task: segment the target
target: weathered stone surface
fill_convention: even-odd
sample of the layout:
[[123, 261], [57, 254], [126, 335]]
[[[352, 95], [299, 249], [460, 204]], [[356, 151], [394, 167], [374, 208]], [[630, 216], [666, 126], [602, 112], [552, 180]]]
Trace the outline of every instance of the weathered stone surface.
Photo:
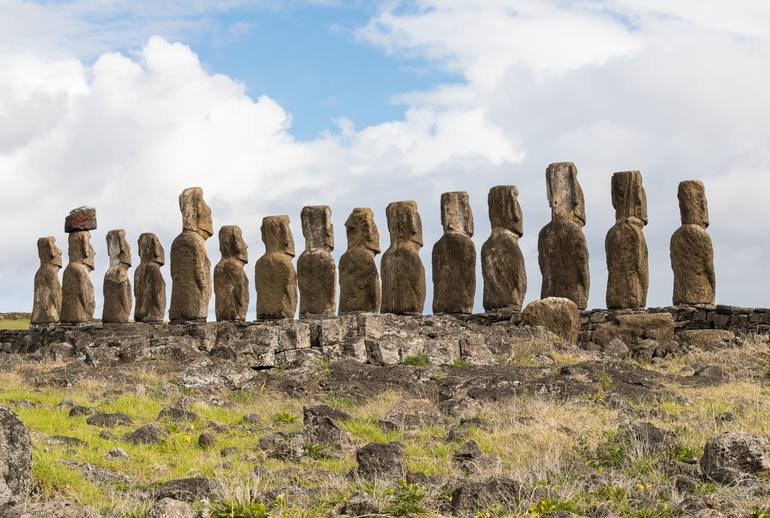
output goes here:
[[32, 465], [31, 444], [27, 428], [13, 411], [6, 407], [0, 407], [0, 504], [7, 502], [10, 498], [24, 490], [30, 478]]
[[69, 215], [65, 218], [65, 233], [70, 233], [80, 231], [86, 231], [95, 230], [97, 227], [97, 222], [96, 211], [93, 207], [83, 206], [72, 210]]
[[368, 208], [355, 208], [345, 222], [348, 245], [347, 251], [342, 255], [339, 265], [339, 274], [340, 292], [339, 311], [340, 315], [351, 313], [369, 312], [374, 313], [379, 311], [381, 300], [380, 278], [375, 261], [375, 256], [380, 253], [380, 238], [378, 228], [374, 221], [374, 215], [372, 210]]
[[704, 453], [700, 461], [701, 470], [705, 476], [717, 482], [728, 484], [736, 483], [760, 473], [770, 471], [770, 443], [765, 439], [742, 432], [725, 432], [707, 441], [704, 447]]
[[302, 229], [306, 244], [305, 249], [297, 261], [297, 273], [300, 298], [300, 306], [299, 313], [300, 317], [323, 316], [333, 316], [336, 311], [336, 267], [331, 253], [334, 248], [334, 234], [330, 207], [324, 205], [303, 207], [301, 214]]
[[151, 233], [142, 233], [138, 240], [140, 263], [135, 272], [134, 281], [135, 307], [134, 318], [135, 322], [163, 322], [166, 306], [166, 284], [160, 269], [165, 263], [165, 251], [157, 236]]
[[552, 221], [542, 229], [539, 235], [538, 246], [539, 264], [543, 280], [540, 298], [555, 297], [563, 297], [572, 300], [581, 310], [586, 308], [590, 286], [589, 257], [586, 240], [582, 228], [585, 224], [585, 208], [582, 190], [577, 180], [577, 169], [573, 163], [558, 163], [549, 165], [546, 172], [549, 202], [552, 212]]
[[382, 313], [407, 314], [422, 314], [426, 293], [425, 271], [418, 252], [423, 247], [422, 225], [416, 202], [412, 201], [391, 202], [386, 209], [390, 239], [390, 246], [383, 255], [381, 263], [382, 273]]
[[580, 327], [580, 315], [577, 305], [572, 301], [566, 298], [551, 297], [534, 301], [527, 305], [522, 314], [522, 323], [526, 325], [543, 327], [568, 342], [576, 343]]
[[255, 280], [257, 295], [257, 319], [273, 319], [294, 318], [296, 312], [297, 298], [297, 277], [292, 260], [295, 254], [294, 240], [290, 229], [288, 216], [270, 216], [263, 218], [261, 229], [262, 239], [265, 245], [265, 253], [255, 264]]
[[406, 465], [405, 452], [403, 446], [398, 442], [393, 442], [388, 444], [374, 443], [368, 444], [356, 451], [356, 459], [358, 464], [357, 471], [360, 476], [367, 480], [378, 480], [397, 481], [405, 478], [406, 474]]
[[145, 518], [192, 518], [196, 515], [193, 509], [188, 503], [168, 498], [163, 498], [154, 504], [147, 514]]
[[642, 182], [641, 174], [637, 171], [617, 172], [612, 177], [612, 200], [616, 213], [616, 223], [608, 232], [605, 242], [606, 259], [608, 270], [608, 280], [606, 298], [607, 308], [614, 309], [640, 308], [645, 306], [649, 282], [648, 251], [642, 228], [647, 224], [647, 210], [646, 195]]
[[131, 265], [131, 252], [130, 247], [126, 239], [124, 230], [112, 230], [107, 233], [107, 246], [110, 264], [104, 278], [103, 291], [104, 301], [102, 321], [106, 323], [127, 323], [130, 317], [132, 306], [132, 292], [128, 272]]
[[700, 181], [690, 180], [679, 183], [678, 195], [682, 224], [671, 238], [670, 249], [671, 262], [674, 275], [674, 288], [673, 301], [674, 305], [714, 304], [716, 284], [712, 241], [706, 229], [709, 224], [707, 203], [704, 184]]
[[169, 314], [170, 321], [205, 321], [208, 314], [208, 309], [212, 291], [211, 266], [204, 243], [213, 233], [211, 210], [203, 199], [203, 192], [202, 188], [192, 187], [184, 190], [179, 198], [179, 202], [183, 223], [183, 230], [172, 243], [171, 252], [171, 265], [172, 293]]
[[527, 490], [522, 484], [509, 478], [493, 477], [482, 482], [468, 481], [461, 482], [452, 493], [450, 507], [454, 516], [474, 516], [477, 512], [497, 506], [503, 511], [512, 511], [517, 508], [519, 499], [525, 495], [532, 499], [531, 490]]
[[114, 413], [98, 413], [90, 415], [86, 420], [87, 424], [95, 426], [110, 427], [120, 425], [129, 425], [133, 423], [133, 420], [127, 414], [120, 412]]
[[433, 313], [466, 314], [472, 313], [476, 286], [476, 276], [475, 272], [476, 260], [475, 246], [471, 238], [474, 230], [473, 217], [467, 192], [448, 192], [441, 195], [441, 218], [444, 234], [434, 246], [432, 254], [433, 302]]
[[214, 479], [203, 477], [191, 477], [187, 478], [169, 481], [155, 486], [152, 490], [152, 495], [155, 500], [160, 500], [167, 498], [188, 502], [195, 502], [204, 499], [210, 499], [221, 493], [223, 487], [222, 483]]
[[502, 185], [491, 188], [488, 195], [488, 207], [491, 226], [491, 235], [482, 246], [481, 253], [482, 274], [484, 281], [483, 304], [486, 311], [505, 310], [520, 311], [527, 288], [527, 278], [524, 260], [518, 241], [523, 235], [523, 215], [518, 199], [518, 189], [512, 185]]
[[58, 271], [62, 268], [62, 252], [56, 245], [54, 237], [41, 237], [37, 242], [38, 253], [40, 261], [40, 266], [35, 275], [34, 282], [34, 294], [32, 315], [30, 320], [32, 324], [43, 324], [59, 322], [62, 302], [62, 288], [59, 279]]
[[0, 518], [100, 518], [101, 516], [97, 511], [89, 507], [84, 507], [69, 501], [57, 498], [52, 500], [40, 501], [25, 500], [0, 509]]
[[215, 310], [217, 321], [244, 321], [248, 310], [249, 298], [249, 281], [243, 267], [248, 263], [248, 247], [243, 239], [240, 227], [234, 226], [223, 226], [219, 233], [219, 247], [222, 256], [214, 271]]
[[131, 432], [123, 436], [124, 440], [135, 445], [144, 444], [159, 444], [165, 440], [168, 436], [166, 432], [155, 423], [148, 423]]
[[676, 334], [676, 339], [683, 344], [709, 350], [724, 348], [734, 347], [740, 344], [740, 341], [732, 331], [711, 329], [704, 329], [702, 330], [687, 330], [681, 331]]
[[622, 340], [636, 356], [649, 357], [663, 355], [679, 348], [675, 338], [675, 325], [672, 315], [666, 311], [662, 313], [636, 313], [616, 315], [612, 320], [601, 324], [592, 332], [591, 340], [601, 346], [606, 346], [616, 339]]
[[439, 409], [432, 401], [424, 399], [404, 399], [397, 403], [380, 422], [380, 425], [386, 429], [391, 430], [403, 429], [408, 430], [415, 430], [429, 426], [438, 425], [441, 421], [441, 415]]
[[89, 231], [76, 231], [69, 234], [68, 239], [69, 243], [69, 263], [65, 269], [63, 276], [62, 289], [62, 300], [61, 321], [67, 323], [79, 323], [92, 321], [95, 307], [94, 287], [91, 281], [90, 274], [94, 268], [94, 250], [91, 245]]

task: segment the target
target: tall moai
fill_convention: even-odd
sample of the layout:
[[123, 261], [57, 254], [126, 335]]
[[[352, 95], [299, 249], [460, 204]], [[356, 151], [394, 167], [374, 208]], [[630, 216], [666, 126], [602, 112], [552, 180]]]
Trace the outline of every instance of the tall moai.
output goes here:
[[422, 225], [416, 201], [399, 201], [390, 203], [387, 207], [386, 213], [390, 238], [390, 246], [383, 255], [381, 263], [382, 273], [382, 298], [381, 313], [414, 314], [419, 315], [423, 313], [426, 291], [425, 269], [418, 253], [423, 246]]
[[380, 240], [379, 231], [374, 221], [373, 211], [369, 208], [355, 208], [345, 222], [347, 238], [347, 250], [342, 256], [339, 263], [340, 291], [339, 314], [368, 312], [375, 313], [379, 311], [381, 300], [381, 291], [379, 275], [375, 261], [375, 256], [380, 253]]
[[674, 275], [674, 284], [673, 301], [674, 305], [714, 304], [716, 287], [712, 241], [706, 229], [709, 225], [708, 208], [704, 185], [702, 181], [690, 180], [679, 183], [678, 195], [682, 224], [671, 238], [670, 250], [671, 262]]
[[221, 254], [221, 259], [215, 267], [214, 272], [215, 310], [217, 321], [245, 321], [249, 302], [249, 281], [243, 267], [248, 263], [248, 248], [243, 238], [240, 227], [231, 225], [221, 227], [219, 234], [219, 247]]
[[184, 189], [179, 198], [179, 204], [182, 215], [183, 231], [173, 241], [170, 254], [171, 266], [172, 290], [169, 317], [172, 322], [200, 322], [206, 320], [212, 291], [211, 266], [204, 242], [213, 235], [211, 210], [203, 198], [203, 189], [196, 187]]
[[539, 264], [543, 280], [540, 298], [561, 297], [572, 300], [581, 310], [587, 307], [590, 284], [589, 263], [589, 255], [585, 236], [583, 230], [586, 220], [583, 192], [577, 180], [577, 169], [572, 162], [550, 164], [546, 170], [547, 192], [553, 220], [540, 231], [538, 243]]
[[645, 307], [649, 283], [648, 250], [642, 227], [648, 223], [646, 194], [642, 182], [642, 177], [639, 171], [614, 172], [611, 182], [612, 203], [615, 210], [616, 223], [607, 233], [605, 247], [608, 276], [606, 299], [607, 309], [632, 309]]
[[40, 266], [34, 277], [34, 288], [33, 309], [31, 317], [31, 324], [43, 324], [60, 322], [62, 299], [62, 289], [58, 273], [62, 266], [62, 252], [55, 243], [55, 237], [39, 237], [37, 244]]
[[261, 228], [262, 240], [265, 246], [265, 253], [255, 264], [255, 282], [257, 294], [257, 319], [290, 319], [295, 317], [297, 301], [297, 277], [292, 260], [295, 255], [295, 247], [288, 215], [263, 217]]
[[521, 310], [527, 287], [527, 278], [524, 258], [518, 242], [523, 235], [523, 216], [521, 207], [518, 201], [518, 189], [512, 185], [502, 185], [491, 188], [488, 195], [488, 206], [491, 229], [491, 235], [482, 246], [481, 253], [482, 274], [484, 281], [483, 304], [486, 311], [493, 312], [517, 312]]
[[140, 259], [140, 263], [135, 271], [134, 282], [135, 304], [134, 320], [138, 322], [155, 323], [163, 322], [166, 306], [166, 284], [160, 269], [165, 263], [165, 251], [158, 237], [152, 233], [142, 233], [139, 238], [138, 243]]
[[107, 233], [106, 240], [110, 264], [104, 278], [103, 291], [104, 301], [102, 321], [106, 323], [127, 323], [130, 317], [132, 306], [132, 292], [128, 272], [131, 265], [131, 252], [130, 247], [126, 239], [124, 230], [112, 230]]
[[301, 214], [302, 229], [306, 244], [305, 249], [297, 261], [297, 271], [300, 301], [299, 314], [301, 318], [317, 316], [334, 316], [336, 309], [336, 267], [331, 253], [334, 247], [334, 234], [330, 207], [324, 205], [303, 207]]
[[433, 311], [436, 314], [446, 313], [451, 314], [470, 314], [473, 310], [476, 282], [476, 252], [472, 239], [474, 228], [473, 217], [467, 192], [449, 192], [441, 194], [441, 222], [445, 232], [432, 249]]
[[69, 262], [64, 271], [62, 283], [62, 300], [61, 321], [65, 323], [79, 323], [90, 322], [93, 318], [95, 307], [95, 300], [94, 287], [91, 280], [90, 275], [94, 268], [94, 250], [91, 244], [91, 236], [90, 231], [97, 228], [96, 211], [90, 207], [79, 207], [71, 212], [65, 220], [65, 231], [68, 235], [68, 248]]

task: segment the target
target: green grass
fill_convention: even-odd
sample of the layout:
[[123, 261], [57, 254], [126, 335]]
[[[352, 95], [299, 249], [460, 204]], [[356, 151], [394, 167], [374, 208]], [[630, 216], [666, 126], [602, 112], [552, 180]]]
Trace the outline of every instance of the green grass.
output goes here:
[[429, 363], [427, 356], [423, 355], [416, 355], [412, 356], [408, 356], [404, 358], [401, 363], [404, 365], [418, 367], [426, 367]]
[[0, 319], [0, 330], [26, 330], [30, 328], [30, 319]]

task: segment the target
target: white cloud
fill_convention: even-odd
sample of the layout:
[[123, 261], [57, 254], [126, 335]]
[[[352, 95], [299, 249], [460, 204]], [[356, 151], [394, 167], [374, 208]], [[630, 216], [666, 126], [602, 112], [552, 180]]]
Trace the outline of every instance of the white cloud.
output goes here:
[[[528, 300], [539, 295], [536, 249], [537, 232], [549, 219], [543, 175], [549, 161], [575, 160], [588, 201], [588, 235], [592, 261], [592, 306], [603, 306], [606, 275], [602, 241], [614, 218], [609, 197], [609, 175], [616, 170], [641, 169], [651, 205], [647, 232], [651, 263], [651, 306], [669, 303], [672, 282], [668, 258], [668, 238], [678, 224], [676, 184], [685, 177], [706, 179], [712, 214], [712, 234], [716, 246], [719, 301], [745, 305], [767, 305], [764, 265], [770, 263], [770, 246], [763, 230], [770, 224], [770, 210], [764, 199], [770, 190], [770, 97], [770, 43], [761, 27], [770, 10], [749, 2], [722, 9], [719, 2], [676, 4], [630, 0], [594, 2], [424, 0], [389, 4], [358, 35], [392, 53], [418, 55], [463, 75], [464, 81], [421, 92], [406, 92], [398, 99], [408, 105], [403, 119], [361, 128], [342, 118], [336, 128], [311, 141], [297, 141], [291, 131], [292, 116], [270, 97], [249, 98], [242, 83], [205, 70], [190, 47], [148, 35], [147, 30], [173, 36], [205, 21], [172, 2], [160, 16], [139, 12], [133, 17], [149, 21], [101, 32], [81, 15], [98, 4], [111, 13], [127, 4], [75, 2], [46, 6], [7, 0], [4, 7], [19, 12], [14, 45], [0, 45], [0, 163], [5, 189], [0, 192], [0, 204], [7, 215], [0, 223], [5, 252], [0, 273], [0, 309], [16, 310], [31, 306], [31, 281], [36, 264], [35, 239], [53, 233], [63, 245], [62, 221], [68, 210], [83, 203], [97, 206], [101, 227], [93, 234], [99, 255], [94, 281], [98, 288], [106, 265], [104, 235], [110, 228], [125, 228], [134, 242], [140, 232], [157, 231], [167, 248], [179, 228], [177, 195], [185, 186], [202, 185], [214, 210], [215, 225], [240, 224], [251, 247], [251, 267], [262, 249], [258, 231], [261, 216], [284, 212], [292, 215], [299, 250], [302, 242], [297, 219], [302, 204], [330, 203], [336, 217], [338, 254], [345, 248], [343, 221], [353, 206], [373, 206], [387, 247], [384, 206], [395, 199], [417, 199], [425, 225], [424, 261], [429, 268], [431, 246], [440, 235], [438, 195], [445, 190], [468, 190], [477, 216], [477, 246], [487, 237], [486, 192], [494, 184], [515, 183], [520, 187], [527, 234], [522, 241], [530, 279]], [[92, 65], [79, 58], [95, 48], [137, 39], [146, 43], [137, 54], [101, 53]], [[26, 24], [37, 19], [52, 37], [35, 39]], [[203, 14], [216, 7], [201, 1], [194, 10]], [[216, 237], [208, 242], [212, 258], [218, 258]], [[65, 40], [64, 52], [50, 49]]]

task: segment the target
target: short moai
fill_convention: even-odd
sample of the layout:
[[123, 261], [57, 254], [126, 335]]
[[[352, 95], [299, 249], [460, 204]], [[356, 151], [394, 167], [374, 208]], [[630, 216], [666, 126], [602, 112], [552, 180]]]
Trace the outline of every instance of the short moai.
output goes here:
[[484, 281], [483, 304], [487, 312], [516, 313], [521, 311], [527, 288], [527, 277], [523, 254], [519, 245], [519, 240], [523, 235], [523, 216], [521, 207], [518, 201], [518, 189], [512, 185], [503, 185], [490, 188], [488, 196], [488, 206], [491, 229], [491, 235], [482, 246], [481, 253], [482, 274]]
[[95, 307], [95, 299], [94, 288], [90, 276], [94, 268], [94, 250], [91, 244], [91, 236], [90, 231], [97, 228], [96, 213], [92, 207], [80, 207], [72, 211], [65, 221], [65, 230], [68, 234], [68, 248], [69, 262], [64, 271], [62, 282], [62, 297], [61, 322], [68, 323], [83, 323], [90, 322], [93, 318]]
[[381, 263], [382, 273], [382, 298], [381, 313], [420, 315], [423, 313], [426, 291], [425, 269], [418, 253], [423, 246], [422, 225], [416, 201], [399, 201], [390, 203], [387, 207], [386, 213], [390, 238], [390, 246], [383, 255]]
[[62, 251], [57, 247], [54, 237], [40, 237], [37, 242], [37, 246], [40, 262], [40, 266], [34, 277], [34, 290], [33, 309], [31, 317], [31, 324], [45, 324], [60, 322], [62, 298], [62, 289], [58, 273], [62, 266]]
[[165, 263], [165, 251], [157, 236], [152, 233], [142, 233], [138, 240], [140, 263], [135, 271], [134, 282], [135, 304], [134, 320], [138, 322], [151, 323], [158, 323], [163, 322], [166, 306], [166, 284], [160, 269]]
[[104, 301], [102, 321], [106, 323], [127, 323], [130, 317], [132, 306], [132, 293], [128, 270], [131, 266], [131, 249], [126, 239], [124, 230], [112, 230], [107, 233], [106, 240], [110, 264], [104, 278], [103, 291]]
[[587, 307], [590, 286], [589, 255], [585, 236], [583, 230], [586, 220], [583, 193], [577, 179], [577, 170], [574, 163], [553, 163], [546, 169], [547, 192], [553, 220], [540, 231], [538, 243], [538, 256], [542, 279], [541, 298], [560, 297], [571, 299], [582, 311]]
[[303, 207], [301, 214], [302, 230], [306, 245], [305, 249], [297, 261], [297, 271], [300, 302], [299, 314], [301, 318], [312, 317], [326, 317], [335, 315], [336, 309], [336, 267], [331, 253], [334, 247], [334, 234], [330, 207], [324, 205]]
[[704, 185], [702, 181], [690, 180], [679, 183], [678, 195], [682, 224], [672, 236], [670, 247], [671, 262], [674, 275], [673, 304], [678, 305], [714, 305], [716, 282], [715, 277], [713, 247], [711, 239], [706, 229], [709, 225], [708, 208]]
[[211, 266], [204, 242], [213, 235], [211, 210], [204, 200], [202, 188], [193, 187], [184, 190], [178, 199], [183, 221], [183, 231], [173, 241], [170, 252], [172, 287], [172, 291], [169, 315], [171, 322], [206, 322], [212, 289]]
[[441, 194], [441, 220], [444, 233], [432, 249], [433, 314], [470, 314], [473, 310], [476, 282], [476, 252], [472, 239], [474, 228], [473, 217], [467, 192], [449, 192]]
[[297, 304], [297, 276], [292, 260], [295, 255], [295, 247], [288, 215], [263, 217], [261, 228], [262, 239], [265, 246], [265, 253], [255, 264], [255, 282], [257, 294], [257, 319], [292, 319], [295, 315]]
[[608, 276], [606, 299], [607, 309], [632, 309], [645, 308], [649, 282], [648, 251], [642, 227], [648, 224], [646, 195], [642, 182], [642, 177], [639, 171], [614, 172], [611, 182], [612, 203], [616, 214], [616, 223], [607, 233], [605, 247]]
[[379, 311], [381, 300], [381, 291], [379, 274], [375, 260], [375, 256], [380, 253], [379, 231], [374, 221], [373, 211], [369, 208], [355, 208], [345, 222], [347, 237], [347, 250], [342, 256], [339, 263], [340, 291], [339, 313], [344, 314], [369, 312], [374, 313]]
[[221, 228], [219, 232], [219, 247], [221, 254], [221, 258], [214, 270], [215, 309], [217, 321], [245, 321], [249, 302], [249, 281], [243, 267], [248, 263], [248, 249], [239, 226], [229, 225]]

